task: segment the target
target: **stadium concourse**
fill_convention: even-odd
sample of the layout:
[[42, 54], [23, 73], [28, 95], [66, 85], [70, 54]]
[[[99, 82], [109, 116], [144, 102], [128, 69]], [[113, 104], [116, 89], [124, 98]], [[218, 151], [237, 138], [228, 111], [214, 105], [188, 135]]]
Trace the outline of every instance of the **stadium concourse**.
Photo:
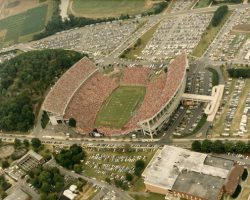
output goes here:
[[[176, 57], [165, 69], [156, 71], [146, 67], [138, 66], [116, 69], [120, 75], [115, 75], [103, 74], [98, 70], [93, 62], [86, 57], [82, 59], [70, 68], [56, 83], [47, 96], [43, 104], [43, 110], [47, 112], [49, 116], [51, 125], [56, 125], [61, 122], [67, 122], [70, 118], [74, 118], [77, 123], [77, 128], [79, 132], [84, 134], [89, 133], [96, 128], [101, 132], [107, 135], [114, 134], [125, 134], [137, 130], [142, 130], [144, 134], [148, 134], [153, 138], [153, 134], [157, 134], [157, 131], [163, 123], [167, 121], [172, 113], [179, 106], [186, 84], [186, 70], [188, 67], [187, 55], [181, 54]], [[146, 88], [144, 99], [139, 103], [138, 107], [133, 110], [133, 115], [128, 118], [125, 125], [120, 128], [116, 128], [109, 126], [96, 126], [96, 119], [99, 112], [115, 90], [121, 86], [141, 86]]]

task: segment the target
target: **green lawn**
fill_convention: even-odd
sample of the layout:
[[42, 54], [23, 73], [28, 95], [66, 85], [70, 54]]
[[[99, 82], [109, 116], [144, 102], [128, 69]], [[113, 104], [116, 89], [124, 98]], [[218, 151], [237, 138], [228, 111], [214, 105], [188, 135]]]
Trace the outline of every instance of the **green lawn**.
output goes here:
[[202, 37], [197, 46], [194, 50], [192, 54], [192, 55], [197, 57], [201, 57], [206, 50], [215, 38], [218, 33], [232, 13], [232, 11], [229, 11], [219, 25], [215, 27], [213, 27], [211, 23], [209, 25], [206, 30], [203, 34]]
[[115, 90], [107, 100], [98, 114], [95, 123], [98, 126], [102, 126], [118, 128], [122, 128], [128, 121], [133, 115], [136, 110], [142, 101], [144, 97], [146, 89], [142, 86], [121, 86]]
[[195, 5], [194, 9], [195, 8], [199, 8], [208, 7], [210, 5], [211, 1], [212, 0], [199, 0]]
[[125, 51], [124, 52], [121, 56], [123, 58], [132, 59], [132, 60], [137, 58], [135, 57], [140, 55], [142, 51], [146, 46], [153, 36], [158, 27], [159, 23], [157, 24], [150, 29], [145, 33], [144, 33], [140, 39], [141, 41], [140, 45], [136, 46], [136, 47], [134, 46], [129, 48]]
[[154, 193], [147, 193], [143, 195], [131, 195], [133, 196], [135, 200], [165, 200], [165, 195], [158, 194]]
[[83, 16], [93, 18], [97, 18], [112, 17], [119, 16], [122, 14], [138, 14], [151, 8], [153, 3], [149, 0], [73, 0], [71, 10], [73, 14], [79, 16]]
[[206, 69], [212, 73], [212, 86], [215, 86], [219, 84], [219, 76], [218, 72], [214, 69], [210, 67]]
[[45, 5], [30, 9], [25, 12], [9, 17], [0, 20], [0, 32], [6, 32], [5, 36], [2, 36], [0, 46], [2, 46], [5, 44], [11, 44], [15, 43], [19, 41], [19, 37], [27, 35], [41, 31], [45, 26], [47, 11], [48, 7], [46, 3]]

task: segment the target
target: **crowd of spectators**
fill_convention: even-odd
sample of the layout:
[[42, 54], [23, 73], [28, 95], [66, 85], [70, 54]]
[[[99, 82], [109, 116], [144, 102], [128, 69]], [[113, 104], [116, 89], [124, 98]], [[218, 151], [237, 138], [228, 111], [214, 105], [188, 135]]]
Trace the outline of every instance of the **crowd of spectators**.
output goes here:
[[123, 77], [121, 83], [121, 84], [126, 85], [145, 85], [148, 79], [150, 71], [152, 71], [148, 68], [142, 67], [128, 67], [130, 68], [125, 68], [123, 72]]
[[64, 112], [66, 108], [67, 104], [72, 96], [74, 95], [74, 93], [77, 89], [88, 76], [96, 70], [95, 64], [85, 57], [69, 69], [56, 83], [52, 88], [45, 100], [43, 106], [43, 110], [59, 115], [63, 116]]
[[129, 128], [136, 127], [138, 122], [145, 120], [153, 116], [162, 109], [162, 108], [165, 104], [171, 100], [180, 87], [183, 81], [184, 75], [185, 77], [186, 63], [186, 58], [184, 54], [183, 55], [179, 55], [168, 67], [167, 72], [162, 72], [158, 75], [159, 76], [154, 78], [147, 84], [147, 88], [144, 100], [141, 106], [137, 112], [133, 117], [128, 124], [127, 124]]
[[75, 94], [68, 105], [65, 114], [64, 119], [68, 119], [73, 117], [77, 122], [77, 126], [81, 131], [86, 132], [91, 132], [94, 128], [94, 124], [96, 116], [101, 107], [104, 102], [110, 95], [114, 89], [118, 87], [118, 83], [115, 80], [101, 74], [100, 72], [96, 71], [91, 77], [84, 82]]

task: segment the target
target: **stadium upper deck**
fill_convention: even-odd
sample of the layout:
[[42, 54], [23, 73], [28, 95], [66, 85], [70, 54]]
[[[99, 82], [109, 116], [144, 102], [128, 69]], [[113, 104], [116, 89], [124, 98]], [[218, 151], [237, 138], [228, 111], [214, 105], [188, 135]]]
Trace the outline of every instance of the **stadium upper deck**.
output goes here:
[[[50, 121], [53, 124], [57, 124], [58, 120], [66, 121], [70, 118], [75, 118], [77, 122], [77, 127], [80, 131], [85, 133], [97, 128], [107, 134], [118, 134], [127, 133], [134, 130], [142, 129], [145, 134], [156, 134], [158, 129], [177, 107], [180, 103], [181, 97], [184, 91], [186, 81], [186, 69], [188, 66], [187, 56], [183, 54], [176, 57], [166, 70], [162, 70], [156, 74], [153, 70], [143, 67], [135, 67], [120, 69], [123, 75], [119, 80], [100, 73], [93, 62], [86, 58], [84, 58], [67, 71], [57, 82], [46, 98], [42, 108], [49, 113]], [[105, 101], [119, 85], [144, 85], [146, 88], [146, 93], [141, 105], [134, 115], [122, 129], [116, 129], [108, 127], [95, 127], [95, 120], [98, 112]]]

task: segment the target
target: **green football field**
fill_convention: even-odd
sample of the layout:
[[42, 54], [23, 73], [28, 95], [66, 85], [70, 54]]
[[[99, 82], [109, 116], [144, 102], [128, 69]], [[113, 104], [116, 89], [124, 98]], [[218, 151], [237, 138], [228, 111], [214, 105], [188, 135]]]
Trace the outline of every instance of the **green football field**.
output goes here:
[[122, 14], [138, 14], [152, 7], [153, 1], [149, 0], [73, 0], [71, 11], [72, 11], [74, 15], [87, 17], [94, 18], [114, 17], [119, 16]]
[[43, 30], [45, 26], [47, 13], [48, 6], [47, 4], [45, 5], [30, 9], [25, 12], [5, 18], [1, 20], [0, 21], [0, 32], [5, 32], [5, 33], [1, 35], [0, 42], [1, 40], [0, 46], [1, 46], [7, 43], [12, 44], [18, 42], [19, 38], [19, 37], [31, 34], [36, 33]]
[[115, 90], [107, 100], [99, 112], [96, 119], [95, 124], [95, 125], [99, 127], [102, 126], [114, 128], [122, 128], [129, 120], [133, 115], [141, 103], [143, 99], [145, 94], [146, 88], [142, 86], [121, 86]]

